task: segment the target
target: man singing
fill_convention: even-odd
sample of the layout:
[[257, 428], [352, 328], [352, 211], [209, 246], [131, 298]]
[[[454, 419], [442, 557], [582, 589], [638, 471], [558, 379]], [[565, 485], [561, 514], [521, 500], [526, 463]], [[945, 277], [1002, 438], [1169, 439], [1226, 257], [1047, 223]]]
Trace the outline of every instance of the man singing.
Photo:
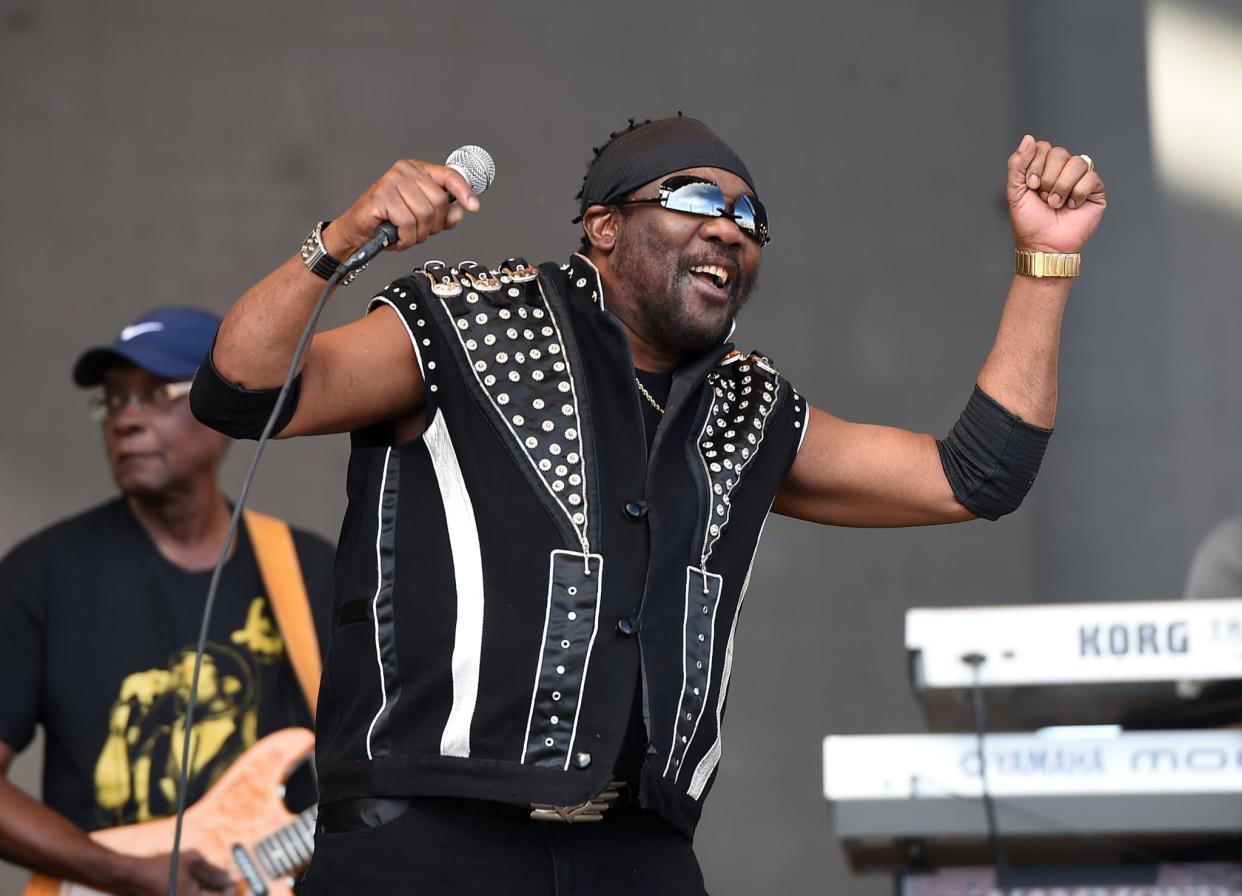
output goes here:
[[[860, 526], [910, 526], [998, 517], [1017, 508], [1035, 476], [1053, 423], [1060, 323], [1081, 248], [1102, 218], [1105, 190], [1089, 159], [1025, 136], [1008, 160], [1007, 193], [1018, 257], [997, 338], [961, 417], [946, 439], [845, 421], [809, 406], [768, 357], [726, 343], [755, 279], [770, 226], [748, 167], [702, 122], [680, 117], [638, 124], [613, 136], [590, 164], [579, 198], [584, 245], [565, 264], [427, 265], [383, 289], [362, 321], [315, 336], [278, 429], [282, 437], [350, 431], [349, 504], [338, 549], [334, 627], [318, 715], [320, 827], [306, 893], [692, 894], [705, 891], [690, 841], [718, 766], [736, 628], [764, 519], [770, 510], [819, 523]], [[419, 244], [479, 209], [479, 200], [457, 172], [434, 163], [400, 160], [336, 220], [319, 224], [298, 253], [244, 294], [227, 316], [190, 399], [199, 418], [237, 438], [258, 435], [324, 278], [385, 219], [399, 228], [398, 250]]]

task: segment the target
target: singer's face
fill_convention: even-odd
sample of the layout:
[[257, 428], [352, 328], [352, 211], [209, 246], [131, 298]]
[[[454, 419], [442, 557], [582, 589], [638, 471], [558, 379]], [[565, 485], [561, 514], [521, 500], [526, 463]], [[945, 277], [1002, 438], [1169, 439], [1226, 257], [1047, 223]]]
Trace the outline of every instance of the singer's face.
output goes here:
[[[118, 413], [107, 415], [102, 424], [105, 452], [115, 484], [125, 496], [155, 498], [190, 487], [197, 477], [209, 476], [215, 479], [227, 445], [227, 439], [199, 423], [192, 415], [187, 398], [182, 397], [163, 407], [131, 400]], [[105, 371], [103, 391], [116, 395], [143, 396], [167, 382], [138, 367], [119, 363]]]
[[[617, 234], [613, 266], [614, 274], [625, 281], [625, 289], [634, 303], [633, 315], [645, 336], [674, 350], [700, 351], [721, 343], [729, 332], [732, 322], [756, 284], [762, 249], [756, 241], [742, 232], [731, 218], [703, 216], [669, 210], [656, 204], [624, 206]], [[719, 186], [732, 206], [740, 194], [752, 194], [745, 182], [734, 174], [715, 168], [693, 168], [664, 175], [631, 193], [631, 198], [653, 198], [659, 196], [659, 184], [671, 177], [683, 174], [701, 177]]]

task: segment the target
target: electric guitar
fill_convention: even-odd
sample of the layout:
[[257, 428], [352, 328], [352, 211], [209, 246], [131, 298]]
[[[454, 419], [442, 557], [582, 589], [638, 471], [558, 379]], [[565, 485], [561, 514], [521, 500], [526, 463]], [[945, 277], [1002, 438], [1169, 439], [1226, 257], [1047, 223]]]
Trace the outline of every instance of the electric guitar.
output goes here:
[[[294, 815], [283, 806], [283, 781], [313, 748], [314, 733], [304, 728], [287, 728], [261, 739], [236, 760], [210, 790], [185, 812], [181, 844], [183, 851], [198, 850], [209, 863], [230, 872], [239, 881], [233, 892], [239, 896], [291, 896], [293, 876], [309, 862], [313, 846], [316, 806]], [[171, 818], [100, 830], [90, 834], [93, 839], [118, 852], [140, 856], [171, 852], [176, 819]], [[23, 891], [23, 896], [92, 896], [102, 891], [43, 875], [35, 875]]]

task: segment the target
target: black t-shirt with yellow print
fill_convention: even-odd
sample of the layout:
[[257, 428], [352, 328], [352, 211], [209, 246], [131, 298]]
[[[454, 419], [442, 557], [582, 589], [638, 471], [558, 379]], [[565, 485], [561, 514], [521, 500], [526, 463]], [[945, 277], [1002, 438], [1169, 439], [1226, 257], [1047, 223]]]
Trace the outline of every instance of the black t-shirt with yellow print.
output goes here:
[[[160, 554], [123, 499], [116, 499], [44, 530], [13, 549], [0, 563], [0, 739], [16, 750], [24, 749], [40, 724], [46, 735], [42, 801], [87, 830], [153, 819], [175, 811], [186, 703], [210, 572], [191, 573], [173, 565]], [[223, 572], [204, 657], [194, 721], [189, 797], [196, 800], [242, 752], [264, 735], [287, 726], [311, 726], [311, 717], [284, 649], [248, 537], [242, 537]], [[294, 538], [322, 645], [330, 609], [332, 548], [325, 540], [295, 529]]]

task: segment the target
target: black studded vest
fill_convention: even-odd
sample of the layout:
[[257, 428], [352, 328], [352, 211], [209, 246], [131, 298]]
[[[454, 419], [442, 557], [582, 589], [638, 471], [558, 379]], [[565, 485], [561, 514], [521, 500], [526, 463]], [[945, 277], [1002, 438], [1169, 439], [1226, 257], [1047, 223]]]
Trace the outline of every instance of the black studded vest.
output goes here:
[[691, 837], [718, 765], [736, 628], [764, 520], [807, 430], [807, 404], [766, 358], [721, 345], [679, 367], [649, 457], [627, 338], [608, 309], [599, 276], [588, 260], [576, 254], [567, 265], [533, 268], [514, 258], [494, 272], [465, 262], [453, 269], [434, 263], [394, 282], [371, 302], [393, 307], [407, 330], [426, 384], [426, 432], [398, 446], [388, 424], [353, 433], [348, 475], [348, 505], [338, 548], [334, 628], [319, 700], [317, 752], [321, 801], [360, 796], [444, 795], [518, 803], [573, 805], [588, 800], [608, 786], [640, 681], [646, 745], [637, 798]]

